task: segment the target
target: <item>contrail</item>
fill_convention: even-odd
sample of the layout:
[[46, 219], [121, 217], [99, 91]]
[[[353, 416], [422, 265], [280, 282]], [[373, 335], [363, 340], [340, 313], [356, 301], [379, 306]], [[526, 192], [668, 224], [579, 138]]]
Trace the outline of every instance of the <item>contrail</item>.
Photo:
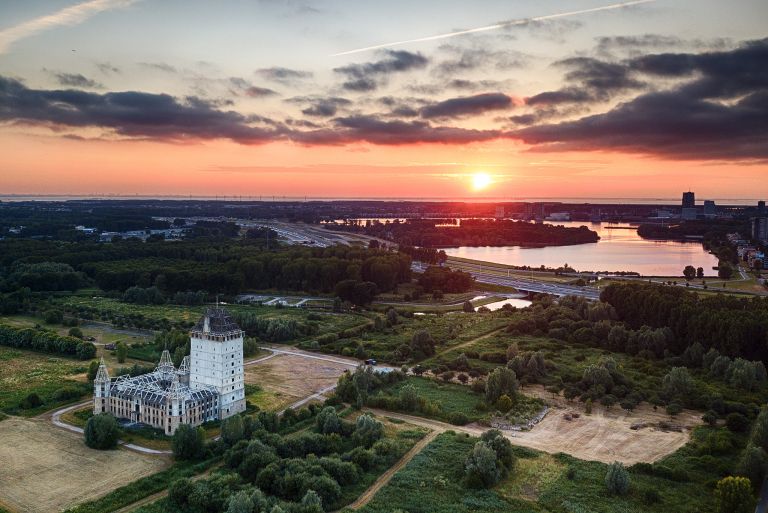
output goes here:
[[657, 0], [634, 0], [587, 9], [553, 14], [536, 17], [510, 20], [482, 27], [462, 30], [431, 36], [377, 45], [331, 54], [330, 57], [342, 56], [395, 46], [438, 40], [469, 34], [495, 30], [507, 27], [527, 24], [533, 22], [577, 15], [600, 11], [616, 9], [641, 4], [654, 2]]
[[5, 53], [13, 43], [40, 32], [63, 25], [76, 25], [103, 11], [128, 6], [139, 0], [89, 0], [62, 9], [52, 14], [42, 16], [5, 29], [0, 31], [0, 54]]

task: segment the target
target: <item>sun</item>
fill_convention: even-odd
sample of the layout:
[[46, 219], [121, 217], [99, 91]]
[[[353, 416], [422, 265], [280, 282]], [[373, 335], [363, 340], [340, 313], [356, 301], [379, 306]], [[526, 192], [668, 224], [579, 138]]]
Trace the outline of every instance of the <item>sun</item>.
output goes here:
[[473, 190], [478, 191], [482, 190], [486, 188], [491, 185], [492, 181], [491, 177], [487, 173], [481, 172], [477, 172], [472, 175], [472, 186]]

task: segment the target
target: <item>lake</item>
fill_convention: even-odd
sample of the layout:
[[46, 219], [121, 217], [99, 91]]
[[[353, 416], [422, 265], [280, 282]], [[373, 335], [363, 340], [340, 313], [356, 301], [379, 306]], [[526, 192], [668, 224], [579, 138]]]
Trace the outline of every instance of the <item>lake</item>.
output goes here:
[[685, 266], [703, 267], [705, 276], [717, 275], [713, 268], [718, 262], [716, 257], [706, 252], [700, 242], [661, 241], [644, 239], [637, 234], [636, 227], [625, 223], [610, 224], [606, 223], [599, 224], [572, 222], [547, 222], [552, 224], [574, 227], [585, 225], [598, 233], [601, 238], [597, 243], [539, 248], [526, 248], [514, 246], [496, 247], [469, 247], [443, 248], [448, 255], [452, 256], [512, 265], [538, 267], [542, 265], [555, 268], [567, 264], [578, 271], [633, 271], [645, 276], [681, 276]]

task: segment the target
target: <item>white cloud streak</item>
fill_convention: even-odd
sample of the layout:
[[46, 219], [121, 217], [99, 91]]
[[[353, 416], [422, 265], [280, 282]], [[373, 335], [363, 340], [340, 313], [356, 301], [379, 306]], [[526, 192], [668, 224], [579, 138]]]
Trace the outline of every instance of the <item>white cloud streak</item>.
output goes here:
[[370, 46], [329, 55], [332, 57], [342, 56], [374, 50], [415, 43], [432, 41], [481, 32], [496, 30], [513, 26], [525, 25], [529, 23], [596, 12], [622, 8], [647, 3], [655, 2], [657, 0], [635, 0], [586, 9], [552, 14], [529, 18], [525, 18], [510, 20], [487, 26], [462, 30], [431, 36]]
[[54, 13], [23, 22], [11, 27], [0, 30], [0, 54], [7, 53], [10, 47], [18, 41], [39, 33], [59, 26], [80, 24], [93, 16], [102, 12], [131, 5], [139, 0], [89, 0], [62, 9]]

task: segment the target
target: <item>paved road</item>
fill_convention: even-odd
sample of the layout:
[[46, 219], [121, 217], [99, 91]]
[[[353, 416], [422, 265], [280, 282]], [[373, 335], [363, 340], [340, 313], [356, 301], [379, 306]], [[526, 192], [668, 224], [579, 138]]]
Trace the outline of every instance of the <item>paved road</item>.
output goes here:
[[[584, 297], [590, 300], [599, 300], [600, 294], [599, 289], [587, 286], [583, 287], [542, 281], [536, 280], [532, 278], [528, 279], [513, 277], [505, 277], [487, 273], [480, 271], [468, 271], [478, 282], [505, 286], [514, 288], [520, 291], [549, 294], [559, 296], [564, 296], [571, 295]], [[412, 266], [413, 271], [422, 272], [426, 269], [427, 265], [419, 262], [414, 262]]]

